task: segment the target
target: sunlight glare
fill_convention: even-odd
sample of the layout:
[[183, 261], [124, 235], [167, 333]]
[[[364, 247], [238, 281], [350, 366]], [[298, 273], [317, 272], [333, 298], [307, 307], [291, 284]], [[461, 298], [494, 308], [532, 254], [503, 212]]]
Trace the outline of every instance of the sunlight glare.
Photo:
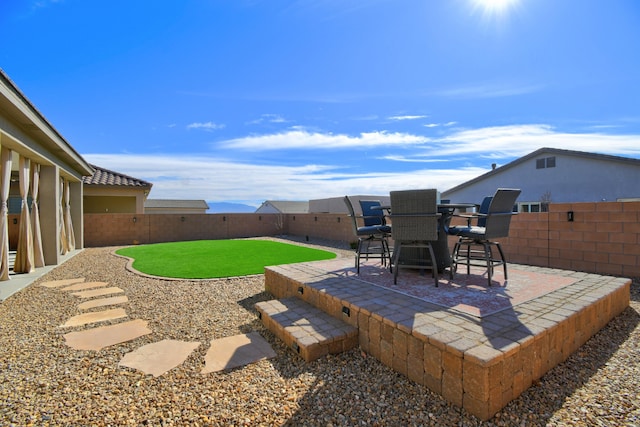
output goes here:
[[473, 6], [474, 4], [474, 9], [482, 11], [483, 15], [488, 16], [505, 14], [512, 7], [516, 5], [520, 0], [472, 0]]

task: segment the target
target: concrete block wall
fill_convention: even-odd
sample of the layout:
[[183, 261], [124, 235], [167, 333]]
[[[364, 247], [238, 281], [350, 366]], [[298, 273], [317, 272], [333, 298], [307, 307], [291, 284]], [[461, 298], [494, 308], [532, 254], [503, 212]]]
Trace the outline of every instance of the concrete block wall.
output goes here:
[[[640, 277], [640, 202], [601, 202], [597, 203], [575, 203], [551, 204], [548, 213], [519, 214], [513, 218], [509, 239], [504, 240], [503, 246], [509, 261], [519, 263], [626, 277]], [[573, 221], [568, 220], [571, 211]]]
[[[547, 213], [523, 213], [513, 216], [509, 238], [499, 239], [509, 262], [626, 277], [640, 277], [640, 202], [602, 202], [592, 203], [551, 204]], [[284, 234], [349, 242], [356, 242], [350, 218], [343, 213], [277, 214], [239, 214], [192, 214], [188, 215], [170, 214], [139, 215], [127, 214], [85, 214], [85, 247], [123, 245], [199, 239], [215, 239], [277, 235]], [[453, 224], [463, 224], [466, 220], [454, 217]], [[573, 212], [573, 221], [568, 221], [568, 212]], [[450, 248], [455, 242], [456, 237], [450, 237]]]
[[277, 215], [269, 214], [149, 214], [145, 215], [127, 214], [100, 214], [84, 214], [85, 234], [85, 247], [94, 247], [126, 245], [178, 241], [251, 237], [283, 234], [282, 221], [277, 220]]

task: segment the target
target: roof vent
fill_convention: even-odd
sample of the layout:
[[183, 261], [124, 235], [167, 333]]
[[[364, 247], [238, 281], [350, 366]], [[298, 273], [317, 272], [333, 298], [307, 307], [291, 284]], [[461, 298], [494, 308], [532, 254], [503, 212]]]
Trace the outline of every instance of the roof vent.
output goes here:
[[496, 163], [492, 163], [491, 168], [493, 169], [491, 170], [495, 170], [497, 166], [497, 165]]

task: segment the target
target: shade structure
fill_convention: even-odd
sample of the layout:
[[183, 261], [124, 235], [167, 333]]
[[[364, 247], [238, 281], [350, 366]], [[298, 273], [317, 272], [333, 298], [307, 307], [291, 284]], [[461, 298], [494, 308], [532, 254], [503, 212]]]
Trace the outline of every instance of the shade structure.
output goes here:
[[8, 199], [10, 187], [11, 168], [12, 160], [12, 151], [5, 147], [1, 147], [0, 150], [0, 211], [0, 280], [10, 280], [9, 272], [10, 268], [8, 258], [9, 248], [8, 225]]
[[20, 155], [19, 160], [19, 183], [21, 199], [21, 208], [18, 243], [14, 265], [14, 273], [29, 273], [35, 270], [34, 262], [33, 239], [30, 219], [29, 214], [28, 200], [30, 160]]
[[31, 191], [32, 197], [31, 220], [33, 239], [34, 261], [35, 268], [44, 267], [45, 265], [43, 251], [41, 231], [38, 200], [39, 194], [39, 183], [40, 165], [36, 163], [32, 162], [31, 167]]

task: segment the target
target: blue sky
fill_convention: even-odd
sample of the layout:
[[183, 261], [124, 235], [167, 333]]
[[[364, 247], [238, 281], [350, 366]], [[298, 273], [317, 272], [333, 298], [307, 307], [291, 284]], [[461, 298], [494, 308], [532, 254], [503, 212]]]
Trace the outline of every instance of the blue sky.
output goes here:
[[151, 198], [205, 199], [209, 202], [233, 202], [258, 206], [263, 200], [304, 200], [353, 194], [384, 194], [396, 189], [437, 188], [443, 191], [488, 171], [493, 163], [502, 165], [544, 146], [640, 158], [640, 2], [633, 0], [295, 0], [185, 0], [181, 1], [79, 0], [3, 0], [0, 4], [0, 66], [75, 149], [92, 163], [154, 183]]

